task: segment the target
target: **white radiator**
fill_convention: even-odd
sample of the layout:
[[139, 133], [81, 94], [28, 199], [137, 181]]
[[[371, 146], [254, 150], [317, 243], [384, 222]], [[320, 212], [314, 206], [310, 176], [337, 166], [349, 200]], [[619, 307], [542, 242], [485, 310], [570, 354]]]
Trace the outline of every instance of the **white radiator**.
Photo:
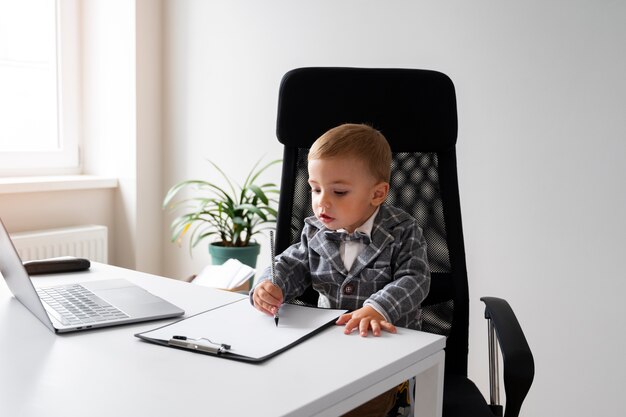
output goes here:
[[64, 256], [73, 256], [85, 258], [95, 262], [107, 263], [107, 227], [100, 225], [86, 225], [82, 226], [24, 232], [12, 233], [11, 238], [23, 262], [24, 261]]

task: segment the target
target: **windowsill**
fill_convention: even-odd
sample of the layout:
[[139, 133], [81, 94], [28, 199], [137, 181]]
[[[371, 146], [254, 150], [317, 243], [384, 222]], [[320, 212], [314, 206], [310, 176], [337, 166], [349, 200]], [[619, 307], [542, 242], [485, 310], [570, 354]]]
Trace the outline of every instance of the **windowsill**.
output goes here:
[[91, 175], [64, 175], [60, 176], [43, 176], [21, 177], [8, 177], [0, 178], [0, 194], [6, 194], [36, 192], [59, 191], [93, 189], [115, 188], [119, 185], [117, 178]]

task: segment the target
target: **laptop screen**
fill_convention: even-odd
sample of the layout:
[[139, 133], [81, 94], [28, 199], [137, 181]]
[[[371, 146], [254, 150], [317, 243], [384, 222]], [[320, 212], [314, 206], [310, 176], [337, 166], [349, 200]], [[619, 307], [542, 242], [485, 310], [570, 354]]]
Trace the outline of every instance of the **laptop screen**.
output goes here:
[[4, 278], [9, 288], [16, 298], [50, 329], [54, 332], [54, 328], [28, 275], [4, 225], [0, 218], [0, 271]]

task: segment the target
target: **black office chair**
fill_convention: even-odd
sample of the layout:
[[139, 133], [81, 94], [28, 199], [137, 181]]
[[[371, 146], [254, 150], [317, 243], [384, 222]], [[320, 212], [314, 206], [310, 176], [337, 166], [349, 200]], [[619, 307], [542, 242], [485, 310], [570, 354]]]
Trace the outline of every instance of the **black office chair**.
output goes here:
[[[473, 382], [467, 378], [468, 337], [468, 287], [456, 168], [457, 112], [454, 85], [446, 75], [435, 71], [401, 69], [319, 68], [300, 68], [286, 73], [280, 87], [277, 123], [277, 138], [285, 146], [277, 226], [276, 247], [278, 254], [300, 238], [304, 218], [312, 214], [306, 159], [309, 147], [325, 131], [343, 123], [367, 123], [380, 130], [388, 140], [394, 153], [388, 203], [406, 210], [417, 219], [424, 232], [432, 278], [431, 290], [423, 306], [423, 330], [447, 336], [443, 416], [502, 416], [503, 407], [499, 405], [497, 361], [490, 364], [491, 402], [489, 406]], [[485, 296], [486, 316], [489, 320], [490, 338], [490, 359], [498, 359], [496, 336], [502, 353], [506, 400], [505, 417], [517, 416], [534, 377], [533, 357], [515, 315], [506, 301]], [[317, 305], [317, 293], [310, 289], [297, 301]]]

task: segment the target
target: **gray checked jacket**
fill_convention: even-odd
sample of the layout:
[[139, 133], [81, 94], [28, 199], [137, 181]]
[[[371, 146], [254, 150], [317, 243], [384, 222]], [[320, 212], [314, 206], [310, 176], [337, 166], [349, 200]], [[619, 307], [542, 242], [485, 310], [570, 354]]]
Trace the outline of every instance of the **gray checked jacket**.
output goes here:
[[[282, 289], [285, 301], [298, 296], [310, 285], [329, 300], [331, 308], [355, 310], [369, 304], [384, 315], [388, 321], [397, 326], [420, 330], [421, 326], [421, 304], [427, 295], [430, 287], [430, 271], [427, 263], [426, 244], [422, 231], [413, 217], [400, 209], [387, 205], [382, 205], [375, 219], [371, 234], [371, 242], [356, 259], [348, 272], [345, 267], [339, 252], [339, 241], [327, 238], [325, 234], [329, 229], [313, 216], [306, 219], [300, 242], [293, 245], [275, 258], [275, 284]], [[260, 276], [258, 283], [271, 277], [269, 267]]]

